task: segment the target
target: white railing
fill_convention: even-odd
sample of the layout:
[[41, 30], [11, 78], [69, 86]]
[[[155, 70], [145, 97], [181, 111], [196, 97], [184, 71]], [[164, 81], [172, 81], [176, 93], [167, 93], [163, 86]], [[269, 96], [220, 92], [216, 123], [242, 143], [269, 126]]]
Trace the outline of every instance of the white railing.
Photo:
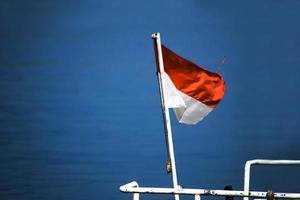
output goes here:
[[[244, 191], [245, 193], [249, 193], [250, 187], [250, 178], [251, 166], [254, 165], [300, 165], [300, 160], [274, 160], [258, 159], [254, 159], [256, 160], [251, 160], [247, 161], [245, 165], [244, 176]], [[249, 199], [248, 197], [244, 197], [244, 200], [248, 200]]]
[[[229, 190], [221, 190], [199, 189], [188, 189], [182, 188], [178, 189], [170, 188], [161, 188], [143, 187], [139, 187], [137, 182], [133, 181], [133, 182], [127, 184], [120, 187], [121, 192], [132, 193], [134, 194], [134, 200], [139, 200], [139, 193], [156, 194], [168, 194], [189, 195], [193, 195], [195, 198], [195, 200], [199, 200], [201, 195], [206, 196], [225, 196], [244, 197], [265, 198], [267, 197], [268, 193], [269, 192], [263, 192], [253, 191], [249, 192]], [[300, 193], [273, 193], [273, 198], [276, 199], [280, 198], [281, 199], [291, 199], [300, 198]]]
[[120, 187], [120, 191], [127, 193], [133, 193], [133, 200], [139, 200], [139, 193], [156, 194], [160, 194], [183, 195], [193, 195], [195, 200], [201, 200], [201, 196], [223, 196], [240, 197], [244, 197], [244, 200], [248, 200], [249, 197], [260, 199], [300, 199], [300, 193], [275, 193], [271, 192], [249, 191], [250, 181], [250, 174], [251, 166], [256, 164], [271, 165], [293, 165], [300, 164], [300, 160], [252, 160], [246, 162], [245, 166], [244, 187], [244, 191], [226, 190], [199, 189], [175, 188], [167, 188], [145, 187], [140, 187], [136, 181], [131, 182]]

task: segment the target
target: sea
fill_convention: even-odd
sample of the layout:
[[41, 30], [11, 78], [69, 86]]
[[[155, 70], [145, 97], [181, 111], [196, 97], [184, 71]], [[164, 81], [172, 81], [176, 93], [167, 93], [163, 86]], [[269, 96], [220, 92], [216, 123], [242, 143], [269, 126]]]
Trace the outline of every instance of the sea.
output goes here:
[[[0, 71], [0, 200], [52, 200], [56, 199], [73, 200], [121, 200], [132, 199], [132, 194], [124, 194], [119, 191], [120, 186], [134, 180], [142, 186], [155, 187], [172, 187], [171, 175], [165, 172], [167, 157], [157, 85], [155, 74], [150, 78], [142, 72], [126, 77], [125, 71], [118, 73], [97, 67], [42, 66], [36, 65], [25, 67], [14, 66], [2, 67]], [[243, 175], [244, 165], [247, 160], [258, 158], [283, 159], [300, 159], [299, 113], [290, 111], [290, 116], [284, 115], [287, 119], [276, 118], [274, 115], [252, 114], [234, 111], [234, 115], [226, 105], [239, 102], [230, 103], [230, 96], [223, 104], [199, 125], [189, 126], [178, 124], [172, 112], [171, 114], [173, 129], [175, 152], [179, 184], [186, 188], [223, 189], [227, 184], [238, 190], [243, 190]], [[290, 192], [300, 192], [300, 166], [254, 166], [251, 177], [251, 189], [259, 191]], [[173, 195], [141, 195], [140, 199], [173, 199]], [[193, 196], [185, 196], [181, 199], [193, 199]], [[280, 121], [287, 126], [279, 126]], [[202, 197], [207, 200], [213, 197]], [[277, 133], [284, 131], [284, 135]], [[264, 127], [264, 122], [269, 125]]]

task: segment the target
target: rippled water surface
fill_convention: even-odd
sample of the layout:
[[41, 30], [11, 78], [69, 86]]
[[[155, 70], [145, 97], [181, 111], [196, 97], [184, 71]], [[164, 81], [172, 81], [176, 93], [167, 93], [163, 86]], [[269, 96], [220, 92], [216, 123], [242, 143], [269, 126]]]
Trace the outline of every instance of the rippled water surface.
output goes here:
[[[31, 68], [1, 68], [0, 115], [0, 176], [1, 180], [0, 189], [0, 199], [130, 199], [129, 195], [121, 194], [118, 190], [119, 186], [133, 180], [139, 181], [141, 185], [156, 186], [170, 186], [171, 180], [164, 172], [165, 156], [164, 138], [162, 132], [161, 117], [157, 95], [149, 95], [149, 100], [144, 100], [145, 91], [133, 98], [130, 97], [132, 93], [119, 88], [115, 84], [109, 85], [107, 80], [99, 78], [101, 70], [94, 68], [62, 68], [56, 67], [46, 68], [35, 67]], [[256, 134], [248, 134], [250, 124], [244, 135], [235, 132], [220, 134], [201, 133], [205, 126], [198, 125], [197, 131], [192, 131], [195, 127], [179, 125], [173, 120], [175, 134], [174, 138], [177, 156], [179, 180], [185, 187], [213, 187], [221, 189], [226, 185], [231, 184], [237, 189], [242, 189], [243, 164], [245, 160], [262, 156], [274, 158], [296, 158], [299, 153], [299, 135], [288, 132], [283, 136], [278, 133], [272, 136], [271, 132], [281, 126], [274, 124], [268, 125], [270, 130], [261, 131], [260, 136]], [[265, 189], [288, 190], [292, 191], [299, 190], [299, 167], [285, 167], [285, 172], [276, 167], [270, 170], [263, 167], [254, 169], [255, 189]], [[299, 126], [295, 122], [287, 122], [283, 121], [290, 131]], [[245, 121], [234, 118], [226, 120], [232, 123], [236, 120], [241, 124]], [[247, 124], [256, 120], [249, 118]], [[138, 99], [136, 103], [130, 102], [134, 99]], [[236, 128], [243, 129], [240, 124]], [[225, 125], [225, 130], [230, 130]], [[273, 185], [268, 187], [269, 182]]]
[[[183, 187], [223, 189], [226, 184], [240, 191], [243, 187], [243, 170], [246, 160], [258, 158], [279, 159], [300, 159], [300, 78], [300, 36], [300, 1], [294, 0], [284, 1], [266, 0], [238, 1], [234, 0], [222, 1], [182, 1], [178, 0], [166, 1], [103, 1], [99, 0], [71, 1], [32, 0], [18, 1], [0, 1], [0, 200], [51, 200], [58, 199], [69, 200], [112, 200], [131, 199], [131, 195], [119, 193], [119, 186], [135, 179], [142, 186], [171, 187], [171, 176], [165, 173], [166, 151], [155, 69], [152, 32], [161, 31], [162, 43], [180, 55], [212, 71], [219, 70], [227, 84], [225, 97], [214, 111], [198, 124], [193, 126], [179, 124], [171, 111], [171, 117], [179, 182]], [[300, 166], [268, 167], [253, 167], [251, 179], [251, 189], [260, 191], [269, 190], [281, 192], [300, 192]], [[152, 198], [144, 194], [141, 199], [174, 199], [158, 196]], [[225, 57], [226, 62], [221, 68], [218, 64]]]

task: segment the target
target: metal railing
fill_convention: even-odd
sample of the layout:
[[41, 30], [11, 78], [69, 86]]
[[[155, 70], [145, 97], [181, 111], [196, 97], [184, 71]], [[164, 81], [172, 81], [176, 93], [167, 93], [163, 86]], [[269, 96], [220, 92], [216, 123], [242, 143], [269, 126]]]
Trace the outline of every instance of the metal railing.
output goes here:
[[262, 165], [296, 165], [300, 164], [300, 160], [263, 160], [255, 160], [247, 161], [245, 165], [244, 180], [244, 191], [226, 190], [199, 189], [175, 188], [168, 188], [146, 187], [140, 187], [136, 181], [131, 182], [120, 187], [121, 192], [129, 193], [133, 193], [133, 200], [139, 200], [139, 193], [152, 194], [158, 194], [181, 195], [193, 195], [195, 200], [201, 200], [201, 196], [211, 196], [240, 197], [244, 197], [244, 200], [248, 200], [249, 196], [258, 199], [266, 199], [270, 200], [277, 199], [300, 199], [300, 193], [274, 193], [271, 191], [264, 192], [258, 191], [249, 191], [250, 183], [250, 174], [251, 166], [259, 164]]
[[[244, 191], [245, 193], [249, 193], [250, 187], [250, 180], [251, 166], [254, 165], [300, 165], [300, 160], [274, 160], [258, 159], [254, 159], [256, 160], [251, 160], [247, 161], [245, 165], [244, 176]], [[244, 197], [244, 200], [248, 200], [250, 198], [248, 197]]]

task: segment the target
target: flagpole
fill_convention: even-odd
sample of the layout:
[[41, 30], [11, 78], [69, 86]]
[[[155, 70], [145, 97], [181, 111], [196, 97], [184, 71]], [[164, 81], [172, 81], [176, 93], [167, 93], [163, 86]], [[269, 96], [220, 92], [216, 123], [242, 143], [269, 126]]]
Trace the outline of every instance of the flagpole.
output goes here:
[[[155, 51], [157, 66], [157, 72], [159, 87], [160, 93], [161, 105], [164, 121], [165, 136], [166, 140], [168, 154], [167, 173], [171, 172], [172, 174], [173, 185], [174, 189], [178, 189], [180, 187], [178, 184], [177, 178], [177, 174], [175, 160], [173, 142], [172, 133], [170, 119], [169, 109], [166, 105], [165, 103], [164, 92], [164, 88], [162, 80], [161, 74], [164, 73], [164, 68], [162, 52], [160, 36], [160, 33], [155, 33], [151, 35], [154, 42]], [[175, 200], [179, 200], [179, 195], [175, 193]]]

